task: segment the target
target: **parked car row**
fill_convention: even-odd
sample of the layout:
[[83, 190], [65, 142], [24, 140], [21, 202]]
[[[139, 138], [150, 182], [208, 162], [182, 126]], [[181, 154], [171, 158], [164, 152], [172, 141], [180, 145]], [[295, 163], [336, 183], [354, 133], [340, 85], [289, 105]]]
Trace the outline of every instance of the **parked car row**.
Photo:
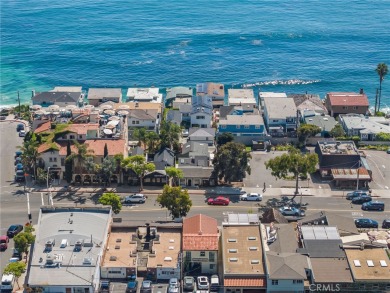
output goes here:
[[[379, 226], [378, 222], [374, 220], [367, 218], [361, 218], [359, 219], [355, 219], [355, 224], [357, 228], [378, 228]], [[382, 223], [382, 228], [385, 229], [390, 229], [390, 219], [384, 219]]]
[[23, 153], [20, 151], [16, 151], [15, 154], [15, 164], [14, 162], [15, 168], [15, 181], [18, 182], [22, 182], [25, 180], [24, 167], [22, 163], [22, 157], [21, 157]]
[[362, 204], [362, 210], [370, 211], [371, 210], [384, 211], [385, 207], [385, 206], [384, 202], [377, 201], [373, 201], [371, 195], [365, 191], [359, 190], [355, 190], [355, 191], [347, 193], [346, 198], [348, 200], [352, 200], [350, 201], [354, 204]]

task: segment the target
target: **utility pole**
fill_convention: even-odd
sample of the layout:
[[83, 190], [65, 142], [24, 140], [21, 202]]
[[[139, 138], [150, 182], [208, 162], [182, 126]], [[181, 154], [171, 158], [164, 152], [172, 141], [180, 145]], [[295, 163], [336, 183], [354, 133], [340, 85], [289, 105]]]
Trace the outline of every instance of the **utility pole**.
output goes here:
[[356, 190], [359, 190], [359, 173], [360, 163], [360, 159], [359, 159], [357, 171], [357, 181]]
[[21, 108], [20, 99], [19, 90], [17, 93], [18, 98], [19, 110], [19, 120], [21, 117]]
[[377, 114], [377, 110], [378, 98], [378, 89], [376, 89], [375, 105], [374, 114], [375, 116]]

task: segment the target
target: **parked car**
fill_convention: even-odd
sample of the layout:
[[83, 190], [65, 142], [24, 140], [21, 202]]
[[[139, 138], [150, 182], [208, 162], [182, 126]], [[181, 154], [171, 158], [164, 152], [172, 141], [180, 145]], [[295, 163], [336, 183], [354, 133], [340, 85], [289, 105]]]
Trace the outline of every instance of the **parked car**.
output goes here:
[[371, 196], [367, 195], [363, 195], [356, 197], [352, 199], [352, 203], [355, 204], [361, 204], [372, 201], [372, 200]]
[[13, 248], [12, 254], [12, 258], [19, 258], [20, 261], [22, 258], [22, 254], [15, 248]]
[[135, 278], [133, 279], [127, 283], [126, 292], [127, 293], [137, 293], [138, 287], [138, 282]]
[[148, 280], [144, 280], [141, 285], [140, 293], [141, 292], [142, 293], [148, 293], [152, 292], [152, 282]]
[[224, 206], [229, 205], [230, 201], [228, 198], [221, 196], [219, 196], [215, 198], [208, 198], [207, 200], [207, 204], [210, 205], [222, 205]]
[[261, 195], [263, 194], [255, 193], [246, 193], [240, 196], [240, 200], [245, 201], [262, 201], [263, 196]]
[[184, 291], [193, 291], [195, 288], [195, 281], [194, 277], [189, 276], [185, 276], [187, 277], [184, 277], [183, 283], [183, 287]]
[[167, 292], [170, 293], [179, 293], [179, 288], [178, 286], [170, 285], [169, 286]]
[[17, 170], [15, 176], [15, 181], [18, 182], [24, 182], [25, 180], [25, 175], [23, 170]]
[[20, 163], [22, 162], [22, 158], [21, 157], [17, 157], [16, 159], [15, 157], [15, 163], [14, 164], [15, 166]]
[[280, 213], [284, 216], [304, 216], [305, 214], [305, 212], [304, 211], [297, 208], [288, 206], [284, 206], [279, 209]]
[[207, 277], [203, 276], [198, 276], [197, 279], [197, 289], [200, 290], [209, 290], [209, 282]]
[[372, 210], [383, 211], [385, 209], [385, 205], [384, 202], [375, 201], [371, 201], [362, 204], [362, 210]]
[[24, 130], [20, 130], [19, 133], [19, 137], [25, 137], [26, 135], [26, 131]]
[[99, 292], [110, 292], [110, 281], [106, 280], [102, 280], [100, 283], [100, 288]]
[[21, 124], [17, 124], [16, 131], [18, 132], [25, 129], [24, 124], [20, 123]]
[[0, 250], [3, 251], [7, 249], [8, 248], [9, 238], [7, 235], [4, 235], [0, 236]]
[[357, 219], [355, 220], [355, 224], [357, 228], [378, 228], [378, 222], [374, 220], [366, 218], [360, 218], [362, 219]]
[[210, 279], [210, 292], [219, 292], [220, 285], [219, 283], [219, 279], [218, 275], [212, 275]]
[[189, 130], [187, 129], [183, 129], [182, 132], [182, 136], [184, 137], [188, 137], [189, 133]]
[[24, 153], [21, 151], [16, 151], [15, 154], [15, 158], [14, 156], [15, 160], [17, 157], [22, 157], [20, 156]]
[[386, 152], [388, 154], [390, 154], [390, 148], [388, 148]]
[[355, 190], [355, 191], [347, 193], [346, 198], [348, 200], [352, 200], [354, 198], [358, 197], [362, 195], [367, 195], [369, 194], [365, 191], [359, 190]]
[[134, 195], [127, 196], [125, 197], [124, 202], [125, 203], [145, 203], [146, 199], [146, 197], [142, 194], [132, 194]]
[[390, 217], [389, 219], [385, 219], [382, 224], [382, 228], [387, 229], [389, 229], [390, 227]]
[[8, 228], [7, 235], [9, 238], [12, 238], [22, 231], [23, 231], [23, 226], [19, 224], [13, 224], [15, 225], [12, 225]]

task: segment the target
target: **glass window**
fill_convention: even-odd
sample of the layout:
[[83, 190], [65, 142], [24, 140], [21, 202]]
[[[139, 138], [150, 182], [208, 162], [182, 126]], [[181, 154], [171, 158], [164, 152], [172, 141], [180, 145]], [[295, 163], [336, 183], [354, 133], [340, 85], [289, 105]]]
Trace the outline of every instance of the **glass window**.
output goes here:
[[278, 285], [278, 280], [272, 280], [272, 285]]
[[200, 254], [201, 257], [204, 257], [205, 255], [205, 251], [201, 251]]
[[209, 252], [209, 261], [211, 262], [215, 262], [215, 252]]

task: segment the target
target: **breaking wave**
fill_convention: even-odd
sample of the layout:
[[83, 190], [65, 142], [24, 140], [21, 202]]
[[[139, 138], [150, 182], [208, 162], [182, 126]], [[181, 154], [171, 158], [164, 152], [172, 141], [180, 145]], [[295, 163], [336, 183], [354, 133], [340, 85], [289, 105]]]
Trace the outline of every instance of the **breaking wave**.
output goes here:
[[258, 86], [278, 85], [304, 85], [318, 83], [322, 81], [320, 80], [308, 80], [294, 79], [291, 79], [287, 80], [279, 80], [265, 81], [253, 83], [246, 83], [241, 86], [244, 88], [248, 88]]

